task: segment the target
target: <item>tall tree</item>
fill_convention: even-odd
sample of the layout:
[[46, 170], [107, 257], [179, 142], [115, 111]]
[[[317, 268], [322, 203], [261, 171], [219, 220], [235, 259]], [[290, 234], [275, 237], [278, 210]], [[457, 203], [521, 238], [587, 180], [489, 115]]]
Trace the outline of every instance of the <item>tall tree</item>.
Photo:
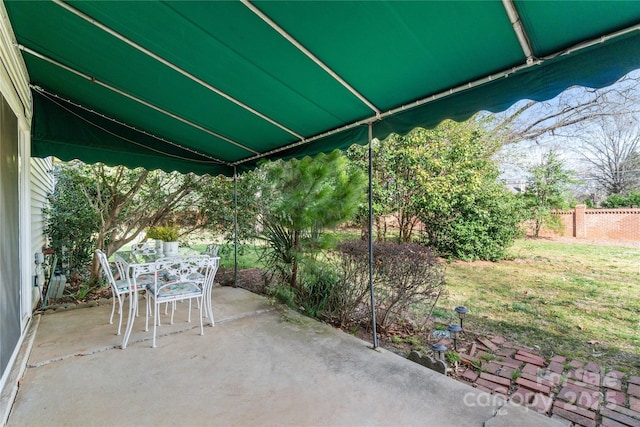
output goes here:
[[555, 227], [553, 209], [559, 209], [567, 206], [567, 191], [570, 184], [574, 182], [571, 171], [566, 170], [558, 152], [551, 150], [544, 154], [540, 162], [530, 167], [528, 184], [523, 196], [529, 217], [534, 222], [534, 236], [538, 238], [541, 228], [545, 225]]
[[337, 225], [351, 218], [355, 213], [358, 205], [365, 193], [364, 176], [359, 170], [350, 167], [345, 157], [337, 150], [327, 155], [320, 154], [314, 158], [307, 157], [299, 160], [280, 161], [265, 165], [266, 177], [261, 194], [266, 206], [262, 219], [264, 237], [269, 245], [266, 254], [267, 268], [276, 273], [294, 289], [299, 288], [298, 274], [302, 257], [322, 246], [321, 234], [323, 229]]
[[[412, 201], [414, 192], [419, 190], [416, 185], [416, 169], [412, 166], [416, 164], [416, 146], [421, 144], [414, 133], [404, 136], [393, 134], [381, 142], [375, 138], [372, 143], [373, 161], [373, 213], [377, 231], [376, 236], [377, 241], [386, 241], [387, 224], [386, 218], [393, 215], [399, 226], [398, 242], [409, 242], [418, 221]], [[368, 171], [368, 147], [354, 145], [347, 152], [347, 156], [364, 172]], [[358, 212], [362, 228], [368, 230], [368, 204], [363, 204]]]
[[247, 240], [256, 239], [261, 206], [259, 194], [264, 172], [260, 169], [245, 172], [237, 177], [237, 197], [234, 197], [234, 183], [233, 179], [221, 176], [213, 177], [208, 181], [207, 185], [199, 186], [196, 191], [202, 196], [198, 198], [197, 206], [199, 214], [206, 220], [207, 227], [217, 235], [224, 236], [229, 242], [234, 240], [234, 213], [237, 199], [237, 212], [238, 236], [239, 240]]
[[420, 164], [420, 156], [423, 148], [426, 130], [417, 127], [415, 130], [404, 136], [392, 134], [380, 144], [380, 155], [386, 159], [386, 166], [389, 171], [388, 180], [385, 184], [391, 194], [389, 207], [399, 226], [398, 242], [410, 242], [414, 231], [419, 221], [417, 207], [414, 200], [421, 195], [422, 189], [418, 182], [418, 176], [420, 169], [413, 166]]
[[608, 196], [614, 194], [626, 194], [634, 190], [640, 190], [640, 121], [637, 115], [627, 114], [622, 114], [612, 117], [600, 117], [574, 137], [581, 142], [580, 153], [582, 160], [588, 165], [589, 175]]

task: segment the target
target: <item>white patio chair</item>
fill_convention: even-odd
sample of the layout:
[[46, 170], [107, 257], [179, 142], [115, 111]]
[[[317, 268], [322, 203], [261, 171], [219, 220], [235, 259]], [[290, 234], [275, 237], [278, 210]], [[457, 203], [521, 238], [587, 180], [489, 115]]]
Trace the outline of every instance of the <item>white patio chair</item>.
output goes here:
[[[209, 244], [205, 251], [205, 255], [215, 260], [215, 270], [211, 279], [212, 282], [208, 288], [209, 290], [209, 295], [204, 295], [205, 307], [205, 317], [210, 319], [212, 326], [214, 325], [214, 321], [213, 316], [211, 298], [211, 289], [213, 285], [213, 279], [215, 278], [215, 275], [219, 266], [220, 257], [217, 256], [219, 246], [214, 244]], [[202, 272], [198, 272], [191, 276], [190, 278], [197, 282], [203, 289], [207, 288], [205, 285], [205, 276]]]
[[[199, 269], [188, 276], [188, 279], [198, 284], [201, 288], [205, 289], [205, 279], [206, 281], [205, 269]], [[204, 295], [205, 301], [205, 310], [204, 317], [210, 319], [212, 326], [214, 325], [213, 314], [211, 304], [211, 295], [209, 291], [209, 295]], [[208, 254], [203, 255], [193, 255], [192, 258], [215, 258], [215, 271], [212, 273], [214, 278], [219, 265], [219, 257], [214, 257]], [[159, 260], [165, 261], [172, 260], [179, 262], [183, 257], [178, 256], [176, 257], [164, 257]], [[172, 325], [176, 307], [175, 300], [172, 304], [172, 312], [170, 322]], [[165, 306], [164, 314], [168, 315], [168, 302]], [[192, 310], [191, 302], [189, 299], [189, 310]], [[198, 299], [196, 308], [199, 309], [199, 301]], [[161, 322], [158, 318], [158, 325], [159, 327]], [[212, 288], [213, 283], [211, 285]]]
[[[189, 276], [188, 279], [197, 283], [200, 285], [204, 280], [204, 274], [198, 271]], [[160, 258], [156, 261], [161, 261], [165, 262], [169, 261], [173, 261], [177, 263], [181, 261], [184, 257], [180, 256], [169, 256], [167, 257]], [[172, 312], [171, 319], [170, 323], [173, 324], [173, 318], [175, 311], [176, 305], [176, 301], [173, 301], [171, 305], [172, 305]], [[175, 277], [167, 277], [167, 274], [163, 274], [160, 278], [160, 280], [175, 280]], [[169, 301], [165, 305], [164, 314], [167, 315], [168, 311]], [[153, 286], [153, 277], [150, 283], [149, 281], [149, 285]], [[194, 255], [194, 257], [206, 256], [208, 255]], [[189, 309], [191, 309], [191, 302], [189, 299]], [[161, 322], [158, 317], [158, 327]]]
[[119, 324], [118, 325], [117, 335], [121, 335], [122, 317], [122, 308], [123, 304], [122, 299], [123, 299], [122, 295], [128, 295], [130, 291], [130, 284], [128, 278], [124, 277], [117, 280], [114, 277], [108, 260], [105, 253], [99, 249], [96, 249], [95, 252], [101, 265], [104, 274], [111, 287], [113, 297], [112, 304], [112, 310], [109, 323], [113, 325], [113, 316], [115, 311], [116, 299], [118, 303]]
[[219, 245], [215, 244], [208, 244], [206, 248], [204, 253], [207, 255], [209, 255], [211, 257], [215, 257], [218, 255]]
[[[127, 264], [121, 256], [116, 252], [114, 255], [114, 261], [121, 279], [128, 279], [131, 285], [139, 291], [145, 291], [149, 286], [154, 284], [155, 272], [152, 268], [145, 268], [144, 265], [138, 268], [134, 267], [134, 271], [129, 271]], [[139, 316], [139, 305], [136, 305], [136, 316]]]
[[[210, 287], [213, 283], [213, 278], [217, 270], [217, 264], [216, 260], [207, 256], [193, 256], [191, 257], [172, 257], [158, 260], [155, 264], [156, 273], [154, 285], [149, 287], [147, 305], [149, 311], [152, 299], [154, 318], [152, 347], [156, 347], [157, 326], [159, 325], [159, 312], [161, 303], [173, 303], [180, 301], [196, 299], [199, 313], [200, 327], [200, 335], [204, 334], [202, 315], [203, 299], [204, 295], [210, 295]], [[193, 279], [197, 274], [202, 274], [204, 278], [201, 283]], [[189, 310], [187, 322], [191, 322], [191, 310]], [[173, 323], [174, 306], [171, 317], [171, 323]]]
[[[156, 272], [154, 263], [147, 263], [132, 266], [127, 276], [131, 288], [136, 290], [135, 300], [134, 300], [136, 311], [135, 316], [138, 317], [139, 307], [139, 293], [142, 291], [148, 292], [149, 287], [155, 285]], [[123, 339], [122, 349], [125, 349], [131, 333], [132, 327], [128, 326]], [[150, 297], [147, 297], [147, 301], [145, 315], [146, 320], [145, 325], [145, 331], [148, 331], [148, 319], [150, 314], [148, 301]], [[131, 317], [129, 321], [134, 321]]]

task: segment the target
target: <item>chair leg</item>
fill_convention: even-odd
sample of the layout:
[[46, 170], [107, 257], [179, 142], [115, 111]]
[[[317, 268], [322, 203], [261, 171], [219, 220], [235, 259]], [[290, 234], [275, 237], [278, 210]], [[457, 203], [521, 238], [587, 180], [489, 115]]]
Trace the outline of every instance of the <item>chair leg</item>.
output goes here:
[[211, 293], [209, 293], [206, 298], [206, 302], [207, 306], [208, 314], [210, 321], [212, 327], [215, 326], [214, 315], [213, 316], [212, 303], [212, 297]]
[[[129, 298], [130, 305], [129, 309], [127, 325], [121, 347], [123, 349], [125, 349], [127, 345], [131, 332], [135, 315], [133, 311], [137, 309], [137, 299]], [[136, 304], [135, 305], [130, 304]]]
[[122, 303], [120, 303], [119, 317], [119, 321], [117, 334], [118, 336], [121, 335], [122, 317]]
[[[203, 320], [203, 307], [205, 303], [204, 300], [203, 301], [199, 301], [199, 311], [198, 311], [200, 323], [200, 335], [204, 335]], [[196, 299], [199, 300], [198, 296]]]
[[145, 326], [145, 331], [147, 332], [149, 331], [148, 322], [150, 315], [150, 302], [151, 298], [147, 297], [146, 302], [146, 307]]
[[211, 293], [209, 292], [207, 294], [202, 295], [204, 307], [203, 309], [204, 311], [203, 315], [204, 317], [209, 319], [211, 326], [215, 326], [215, 324], [212, 307], [211, 297]]
[[138, 291], [135, 291], [136, 305], [136, 311], [135, 316], [138, 317], [139, 317], [139, 307], [137, 303], [138, 295]]
[[[118, 307], [119, 321], [117, 333], [118, 336], [121, 335], [122, 317], [122, 300], [119, 294], [117, 295], [118, 303]], [[114, 299], [114, 306], [112, 309], [112, 314], [113, 312], [113, 308], [115, 308], [115, 297]]]
[[156, 333], [158, 317], [159, 305], [154, 300], [154, 316], [153, 329], [153, 333], [152, 348], [156, 348]]
[[112, 298], [112, 310], [109, 322], [109, 324], [113, 324], [113, 317], [115, 310], [116, 299], [118, 296], [114, 294]]

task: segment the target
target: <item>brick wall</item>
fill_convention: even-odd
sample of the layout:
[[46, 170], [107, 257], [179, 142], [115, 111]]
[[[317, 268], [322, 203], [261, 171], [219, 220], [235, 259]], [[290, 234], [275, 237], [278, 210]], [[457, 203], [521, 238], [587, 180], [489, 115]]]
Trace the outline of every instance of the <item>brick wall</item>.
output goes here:
[[581, 238], [595, 238], [640, 241], [640, 208], [600, 209], [587, 209], [585, 205], [578, 205], [575, 209], [568, 211], [555, 212], [560, 217], [564, 226], [564, 231], [558, 233], [545, 229], [541, 230], [540, 236], [545, 237], [557, 236], [557, 235]]

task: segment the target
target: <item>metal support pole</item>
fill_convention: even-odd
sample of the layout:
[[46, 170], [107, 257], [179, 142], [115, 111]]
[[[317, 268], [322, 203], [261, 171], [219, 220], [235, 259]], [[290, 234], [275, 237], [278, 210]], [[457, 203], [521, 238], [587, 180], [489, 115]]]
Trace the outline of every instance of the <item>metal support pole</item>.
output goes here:
[[369, 123], [369, 130], [368, 134], [369, 146], [368, 151], [369, 163], [368, 167], [369, 179], [368, 187], [369, 197], [369, 221], [368, 225], [369, 251], [369, 280], [371, 304], [372, 331], [373, 335], [373, 349], [378, 349], [378, 341], [376, 323], [375, 301], [373, 279], [373, 267], [374, 263], [373, 254], [373, 161], [372, 138], [372, 123]]
[[237, 187], [237, 170], [234, 165], [234, 173], [233, 177], [234, 183], [234, 287], [238, 287], [237, 277], [238, 275], [238, 262], [237, 258], [238, 254], [238, 210]]

